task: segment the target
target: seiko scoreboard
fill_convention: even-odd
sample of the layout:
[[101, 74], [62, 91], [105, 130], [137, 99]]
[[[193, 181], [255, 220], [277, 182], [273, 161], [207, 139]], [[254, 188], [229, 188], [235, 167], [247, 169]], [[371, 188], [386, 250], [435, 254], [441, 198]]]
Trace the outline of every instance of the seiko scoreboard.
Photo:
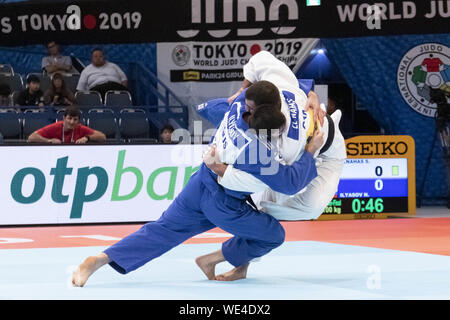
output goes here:
[[415, 149], [414, 140], [409, 136], [358, 136], [346, 140], [347, 157], [337, 191], [333, 199], [325, 209], [319, 220], [344, 219], [385, 218], [390, 215], [414, 215], [416, 207], [415, 172]]

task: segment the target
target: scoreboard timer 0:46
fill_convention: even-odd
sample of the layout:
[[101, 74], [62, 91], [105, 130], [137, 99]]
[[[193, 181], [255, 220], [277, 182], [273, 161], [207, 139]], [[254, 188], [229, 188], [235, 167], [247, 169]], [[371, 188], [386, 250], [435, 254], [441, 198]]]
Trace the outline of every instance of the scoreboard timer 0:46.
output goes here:
[[324, 211], [319, 220], [369, 218], [385, 218], [389, 215], [414, 215], [416, 206], [415, 191], [415, 175], [414, 140], [409, 136], [358, 136], [346, 140], [347, 156], [340, 181], [334, 197]]

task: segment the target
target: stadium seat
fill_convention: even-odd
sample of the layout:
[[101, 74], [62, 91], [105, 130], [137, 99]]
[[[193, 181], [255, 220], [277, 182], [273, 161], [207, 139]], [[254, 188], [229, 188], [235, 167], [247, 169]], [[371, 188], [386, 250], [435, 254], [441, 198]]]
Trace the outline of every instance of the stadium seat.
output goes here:
[[14, 100], [15, 102], [14, 97], [12, 92], [9, 96], [9, 102], [8, 106], [12, 106], [10, 107], [14, 106]]
[[81, 107], [96, 107], [103, 106], [103, 104], [101, 96], [99, 92], [93, 91], [78, 91], [75, 93], [75, 97], [77, 104]]
[[12, 92], [11, 96], [13, 106], [14, 105], [16, 105], [16, 102], [19, 96], [20, 92], [21, 91], [15, 91], [13, 92]]
[[28, 140], [28, 136], [35, 131], [47, 125], [52, 123], [55, 119], [53, 113], [46, 111], [42, 111], [39, 109], [26, 109], [23, 113], [22, 128], [23, 126], [23, 138]]
[[64, 74], [63, 77], [67, 89], [74, 93], [76, 92], [76, 88], [79, 80], [80, 75], [78, 74], [74, 74], [68, 75], [70, 74]]
[[95, 130], [97, 130], [105, 134], [107, 141], [119, 141], [119, 133], [114, 111], [112, 109], [104, 108], [96, 108], [88, 110], [87, 118], [87, 126]]
[[23, 80], [20, 74], [15, 73], [13, 74], [0, 74], [0, 83], [5, 83], [9, 85], [12, 92], [17, 91], [21, 91], [25, 88], [24, 85]]
[[107, 91], [105, 95], [105, 106], [110, 107], [128, 107], [132, 106], [132, 99], [130, 93], [127, 91]]
[[0, 73], [3, 74], [14, 74], [14, 72], [13, 67], [9, 64], [0, 64]]
[[0, 109], [0, 132], [3, 136], [4, 142], [15, 140], [20, 141], [22, 137], [22, 128], [21, 124], [20, 113], [15, 110], [16, 109], [10, 108]]
[[152, 142], [152, 137], [150, 137], [150, 130], [149, 122], [145, 110], [141, 109], [125, 108], [120, 110], [119, 119], [119, 128], [120, 134], [122, 139], [124, 139], [128, 142]]

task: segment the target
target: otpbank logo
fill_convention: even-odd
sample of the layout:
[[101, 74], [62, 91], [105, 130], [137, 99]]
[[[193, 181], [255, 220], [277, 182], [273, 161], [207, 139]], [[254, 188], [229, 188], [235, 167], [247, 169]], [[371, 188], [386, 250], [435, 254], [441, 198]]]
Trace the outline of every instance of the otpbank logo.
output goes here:
[[[51, 188], [51, 200], [55, 203], [67, 203], [71, 202], [70, 219], [82, 218], [84, 204], [102, 199], [113, 202], [122, 201], [130, 201], [145, 191], [149, 200], [173, 200], [176, 195], [176, 181], [178, 176], [184, 176], [182, 186], [184, 187], [190, 178], [199, 168], [194, 166], [161, 166], [153, 168], [148, 177], [144, 176], [144, 169], [125, 165], [126, 150], [118, 150], [115, 171], [106, 169], [101, 166], [87, 166], [75, 168], [71, 165], [70, 156], [58, 157], [54, 166], [47, 172], [35, 167], [26, 167], [18, 170], [12, 177], [10, 185], [10, 193], [15, 202], [25, 205], [32, 204], [41, 201], [47, 188]], [[133, 187], [128, 186], [125, 193], [121, 187], [125, 175], [132, 175]], [[72, 192], [63, 192], [68, 188], [64, 188], [69, 176], [76, 177]], [[167, 178], [164, 186], [158, 185], [163, 174]], [[88, 181], [94, 181], [94, 187], [88, 187]], [[30, 186], [30, 181], [34, 180], [34, 185]], [[185, 171], [179, 174], [180, 169]], [[112, 182], [112, 188], [109, 187]]]

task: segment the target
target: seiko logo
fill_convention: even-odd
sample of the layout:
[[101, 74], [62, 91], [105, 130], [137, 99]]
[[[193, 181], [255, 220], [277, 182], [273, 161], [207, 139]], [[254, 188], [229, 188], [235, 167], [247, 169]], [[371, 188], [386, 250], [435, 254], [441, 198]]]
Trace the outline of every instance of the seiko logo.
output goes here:
[[[294, 21], [299, 19], [299, 10], [296, 0], [272, 0], [268, 6], [268, 14], [266, 15], [266, 6], [262, 0], [237, 0], [237, 18], [233, 14], [233, 5], [234, 1], [224, 0], [220, 1], [214, 0], [191, 0], [191, 21], [193, 25], [204, 23], [206, 24], [227, 23], [231, 23], [235, 22], [242, 23], [248, 22], [248, 13], [251, 9], [254, 12], [255, 22], [259, 23], [263, 23], [267, 21], [276, 21], [280, 20], [280, 7], [286, 7], [288, 12], [287, 21]], [[262, 32], [264, 28], [236, 28], [237, 36], [255, 36]], [[286, 27], [281, 26], [270, 28], [273, 33], [280, 35], [286, 35], [295, 31], [296, 27], [292, 26]], [[228, 35], [233, 30], [226, 28], [217, 30], [207, 30], [208, 34], [215, 38], [222, 38]], [[197, 29], [179, 30], [177, 32], [182, 38], [193, 38], [201, 31]], [[215, 21], [216, 9], [215, 4], [222, 2], [223, 8], [223, 14], [222, 21]], [[202, 12], [205, 12], [205, 17], [202, 17]], [[204, 9], [201, 7], [204, 3]]]
[[403, 155], [407, 153], [408, 149], [408, 146], [405, 142], [401, 141], [399, 142], [350, 142], [346, 144], [347, 150], [347, 154], [350, 156], [357, 156], [380, 155]]

